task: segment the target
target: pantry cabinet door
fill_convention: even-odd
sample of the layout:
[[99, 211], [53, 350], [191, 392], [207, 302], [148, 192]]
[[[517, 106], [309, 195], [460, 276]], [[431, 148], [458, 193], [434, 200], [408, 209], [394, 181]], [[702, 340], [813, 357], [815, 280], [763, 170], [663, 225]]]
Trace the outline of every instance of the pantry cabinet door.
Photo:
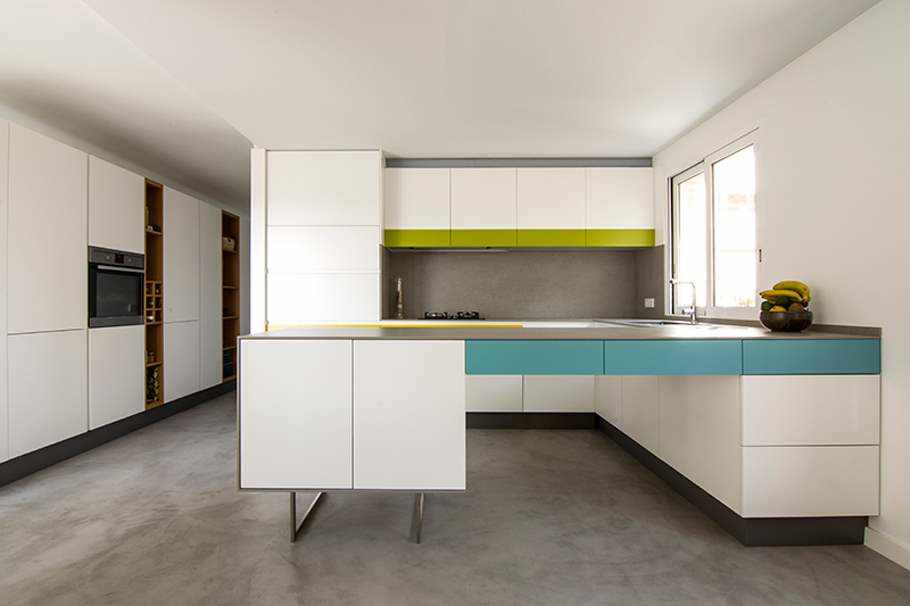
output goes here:
[[199, 239], [199, 214], [200, 202], [194, 198], [166, 186], [164, 194], [164, 286], [164, 322], [180, 322], [199, 319], [200, 284]]
[[138, 325], [89, 329], [88, 335], [89, 357], [88, 365], [89, 377], [88, 415], [89, 429], [95, 429], [145, 410], [145, 390], [144, 379], [145, 357], [145, 326]]
[[145, 248], [144, 224], [145, 192], [145, 178], [94, 156], [89, 156], [89, 191], [88, 198], [89, 244], [93, 246], [144, 254]]
[[87, 156], [82, 152], [14, 124], [10, 128], [9, 153], [8, 258], [8, 332], [17, 333], [82, 329], [87, 328]]
[[200, 390], [199, 321], [189, 321], [164, 324], [164, 373], [163, 377], [165, 401], [169, 402], [196, 392]]
[[200, 389], [206, 389], [222, 382], [222, 349], [223, 345], [222, 318], [222, 252], [221, 237], [222, 215], [221, 210], [206, 203], [200, 203], [199, 225], [200, 293]]

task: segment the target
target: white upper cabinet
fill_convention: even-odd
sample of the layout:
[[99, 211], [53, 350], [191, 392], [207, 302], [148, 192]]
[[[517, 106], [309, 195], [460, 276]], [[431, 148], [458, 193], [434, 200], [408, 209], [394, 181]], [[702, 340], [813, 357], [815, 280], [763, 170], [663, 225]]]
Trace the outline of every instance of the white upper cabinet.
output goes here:
[[518, 229], [586, 229], [586, 173], [584, 168], [518, 168], [518, 208], [517, 223]]
[[383, 182], [384, 193], [383, 200], [385, 229], [441, 229], [446, 230], [450, 228], [450, 170], [446, 168], [387, 168], [384, 173]]
[[221, 210], [206, 203], [199, 202], [199, 224], [200, 296], [200, 388], [205, 389], [221, 383], [222, 377], [222, 348], [223, 344], [222, 323], [222, 253], [221, 238], [222, 216]]
[[200, 284], [199, 271], [199, 201], [172, 188], [165, 187], [163, 216], [164, 242], [164, 322], [175, 322], [199, 319]]
[[267, 155], [267, 220], [269, 225], [382, 225], [381, 197], [382, 159], [380, 151], [269, 151]]
[[515, 229], [517, 225], [517, 170], [513, 168], [457, 168], [452, 170], [452, 229]]
[[652, 229], [654, 224], [653, 170], [649, 167], [600, 167], [587, 169], [587, 227], [591, 229]]
[[13, 333], [34, 332], [86, 328], [87, 321], [87, 157], [84, 153], [14, 124], [10, 128], [9, 156], [8, 259], [8, 332]]
[[89, 245], [144, 254], [145, 246], [144, 227], [145, 179], [140, 176], [94, 156], [89, 156], [89, 192], [88, 199]]

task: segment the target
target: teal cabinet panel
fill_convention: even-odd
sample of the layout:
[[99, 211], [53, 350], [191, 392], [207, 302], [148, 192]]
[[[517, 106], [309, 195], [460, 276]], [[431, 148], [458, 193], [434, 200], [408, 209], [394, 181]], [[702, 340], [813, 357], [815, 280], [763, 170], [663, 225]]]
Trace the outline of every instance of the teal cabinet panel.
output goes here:
[[880, 374], [880, 339], [764, 339], [762, 340], [746, 340], [743, 344], [743, 373], [749, 375], [838, 374]]
[[597, 375], [603, 372], [603, 341], [597, 340], [470, 340], [465, 343], [466, 374], [581, 375]]
[[742, 373], [742, 340], [611, 340], [604, 343], [604, 374], [609, 375], [738, 375]]

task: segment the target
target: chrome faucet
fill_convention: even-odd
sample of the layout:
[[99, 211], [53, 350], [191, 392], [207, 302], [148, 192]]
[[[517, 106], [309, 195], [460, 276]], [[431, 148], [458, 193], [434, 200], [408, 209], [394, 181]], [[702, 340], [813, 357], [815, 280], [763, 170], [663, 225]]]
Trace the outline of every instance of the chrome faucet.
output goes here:
[[679, 280], [675, 279], [670, 279], [671, 285], [677, 286], [681, 284], [687, 284], [691, 286], [692, 292], [692, 303], [690, 307], [684, 307], [683, 312], [689, 315], [690, 323], [694, 325], [697, 324], [696, 305], [697, 298], [696, 295], [696, 283], [692, 281]]

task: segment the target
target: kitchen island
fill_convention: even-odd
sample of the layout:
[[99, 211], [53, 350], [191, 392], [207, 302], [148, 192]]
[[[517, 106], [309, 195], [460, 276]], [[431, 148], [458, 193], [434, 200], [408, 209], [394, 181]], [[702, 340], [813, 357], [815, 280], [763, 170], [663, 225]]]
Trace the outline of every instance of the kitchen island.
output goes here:
[[[416, 493], [413, 533], [418, 540], [424, 492], [465, 490], [470, 486], [465, 475], [465, 413], [479, 421], [476, 426], [599, 427], [746, 544], [860, 543], [867, 516], [878, 514], [880, 341], [877, 337], [836, 333], [772, 334], [760, 328], [718, 325], [621, 326], [604, 322], [574, 328], [475, 323], [439, 326], [348, 325], [290, 328], [241, 338], [238, 398], [238, 484], [240, 489], [290, 491], [292, 516], [298, 490], [396, 490]], [[298, 525], [293, 517], [291, 537], [296, 537]]]

